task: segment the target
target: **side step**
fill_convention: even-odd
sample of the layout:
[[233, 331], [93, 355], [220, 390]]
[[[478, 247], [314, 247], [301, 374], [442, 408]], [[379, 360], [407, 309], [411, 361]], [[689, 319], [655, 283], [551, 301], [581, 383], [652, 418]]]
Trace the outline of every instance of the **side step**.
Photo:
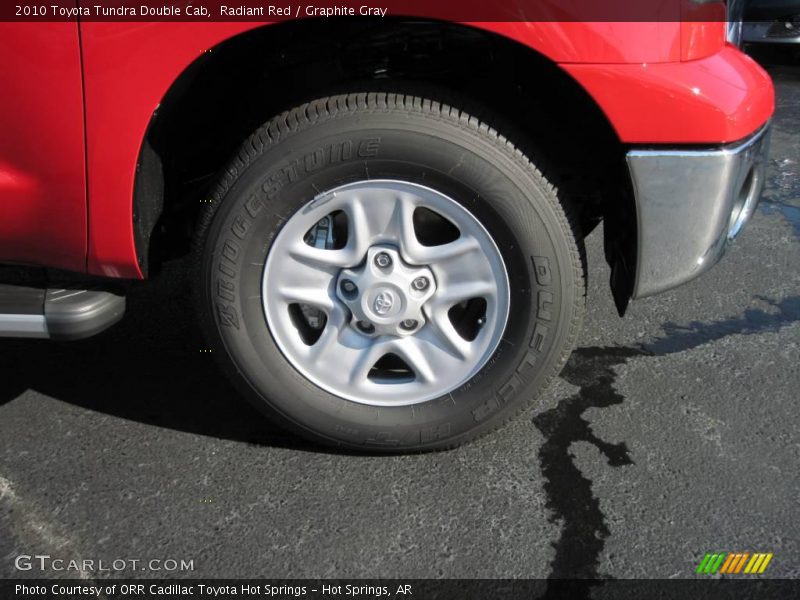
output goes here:
[[81, 289], [77, 287], [31, 287], [15, 285], [0, 284], [0, 337], [39, 338], [58, 340], [75, 340], [90, 337], [102, 331], [121, 320], [125, 311], [125, 296], [110, 291], [98, 289]]

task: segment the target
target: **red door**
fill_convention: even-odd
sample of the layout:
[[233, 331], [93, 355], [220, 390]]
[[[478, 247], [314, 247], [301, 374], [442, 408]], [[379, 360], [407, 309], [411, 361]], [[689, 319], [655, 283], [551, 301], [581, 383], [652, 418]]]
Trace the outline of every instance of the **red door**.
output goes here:
[[0, 263], [42, 264], [72, 270], [84, 271], [86, 267], [87, 223], [83, 104], [80, 47], [77, 22], [0, 22]]

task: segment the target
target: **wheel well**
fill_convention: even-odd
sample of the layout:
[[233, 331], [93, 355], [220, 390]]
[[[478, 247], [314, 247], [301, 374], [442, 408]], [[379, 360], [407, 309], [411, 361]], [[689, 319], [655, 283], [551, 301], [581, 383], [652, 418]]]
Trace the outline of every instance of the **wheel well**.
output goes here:
[[200, 57], [173, 85], [150, 124], [138, 165], [134, 204], [134, 222], [141, 269], [152, 274], [163, 260], [187, 252], [198, 212], [219, 175], [245, 138], [271, 117], [304, 102], [334, 93], [381, 90], [411, 93], [436, 87], [440, 100], [449, 102], [484, 120], [528, 152], [535, 154], [571, 201], [585, 235], [603, 218], [614, 219], [630, 210], [619, 192], [628, 185], [624, 164], [624, 149], [604, 115], [584, 90], [558, 66], [526, 46], [490, 32], [452, 23], [387, 18], [379, 20], [305, 20], [260, 28], [232, 38]]

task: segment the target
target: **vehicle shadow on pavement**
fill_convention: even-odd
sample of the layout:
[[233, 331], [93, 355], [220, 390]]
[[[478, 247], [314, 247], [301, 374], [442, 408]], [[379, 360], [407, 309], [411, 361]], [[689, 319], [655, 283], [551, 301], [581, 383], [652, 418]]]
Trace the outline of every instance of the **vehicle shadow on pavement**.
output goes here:
[[[622, 347], [584, 347], [574, 351], [561, 374], [562, 379], [580, 388], [575, 394], [562, 400], [553, 408], [540, 413], [533, 418], [533, 423], [546, 439], [538, 454], [551, 522], [561, 524], [560, 537], [554, 542], [555, 556], [551, 564], [550, 579], [585, 579], [569, 583], [571, 597], [585, 597], [596, 582], [590, 581], [605, 576], [598, 572], [600, 556], [610, 532], [598, 498], [592, 492], [592, 481], [585, 477], [576, 464], [570, 447], [576, 442], [587, 442], [595, 446], [606, 458], [609, 465], [616, 467], [635, 464], [625, 442], [611, 443], [598, 438], [583, 415], [589, 408], [604, 408], [623, 403], [625, 398], [614, 386], [617, 376], [615, 368], [634, 360], [668, 355], [687, 351], [732, 335], [748, 335], [779, 330], [800, 320], [800, 297], [791, 297], [778, 301], [756, 297], [771, 306], [773, 310], [747, 309], [742, 316], [707, 323], [693, 322], [686, 326], [669, 323], [662, 325], [665, 335], [647, 344]], [[563, 582], [547, 590], [556, 594], [565, 592]]]
[[0, 406], [29, 390], [97, 412], [147, 424], [211, 437], [262, 445], [323, 451], [272, 424], [245, 401], [227, 381], [204, 343], [195, 318], [184, 265], [180, 262], [169, 265], [158, 279], [129, 291], [126, 315], [123, 321], [98, 336], [81, 341], [60, 343], [43, 340], [0, 340]]
[[[217, 367], [198, 332], [183, 269], [179, 263], [166, 271], [160, 279], [130, 293], [126, 319], [100, 336], [77, 342], [61, 343], [33, 340], [3, 340], [0, 345], [0, 405], [13, 400], [28, 390], [93, 411], [159, 427], [252, 444], [324, 452], [336, 452], [315, 446], [272, 424], [239, 396]], [[547, 440], [538, 452], [553, 521], [564, 522], [552, 570], [552, 577], [577, 576], [593, 577], [608, 531], [597, 500], [592, 494], [591, 485], [574, 464], [569, 450], [572, 443], [585, 440], [599, 448], [614, 467], [633, 463], [626, 446], [598, 440], [582, 414], [589, 408], [613, 406], [625, 400], [614, 388], [616, 376], [614, 368], [630, 360], [684, 351], [729, 335], [756, 333], [778, 329], [800, 319], [800, 298], [792, 297], [779, 302], [762, 299], [775, 307], [775, 313], [750, 308], [740, 317], [709, 323], [692, 323], [685, 328], [671, 323], [662, 326], [667, 335], [641, 347], [600, 347], [576, 349], [560, 376], [581, 390], [533, 419]]]

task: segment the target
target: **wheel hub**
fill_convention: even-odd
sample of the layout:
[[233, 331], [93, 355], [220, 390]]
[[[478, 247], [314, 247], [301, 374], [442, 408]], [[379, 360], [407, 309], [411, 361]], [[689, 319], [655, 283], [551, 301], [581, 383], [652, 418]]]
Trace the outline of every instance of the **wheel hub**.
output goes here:
[[384, 335], [401, 336], [412, 335], [424, 326], [426, 321], [423, 308], [425, 304], [436, 292], [436, 283], [431, 269], [426, 266], [414, 266], [405, 262], [395, 247], [387, 245], [376, 245], [369, 248], [365, 261], [357, 269], [341, 269], [336, 287], [338, 299], [347, 306], [352, 316], [351, 325], [365, 335], [376, 336]]

